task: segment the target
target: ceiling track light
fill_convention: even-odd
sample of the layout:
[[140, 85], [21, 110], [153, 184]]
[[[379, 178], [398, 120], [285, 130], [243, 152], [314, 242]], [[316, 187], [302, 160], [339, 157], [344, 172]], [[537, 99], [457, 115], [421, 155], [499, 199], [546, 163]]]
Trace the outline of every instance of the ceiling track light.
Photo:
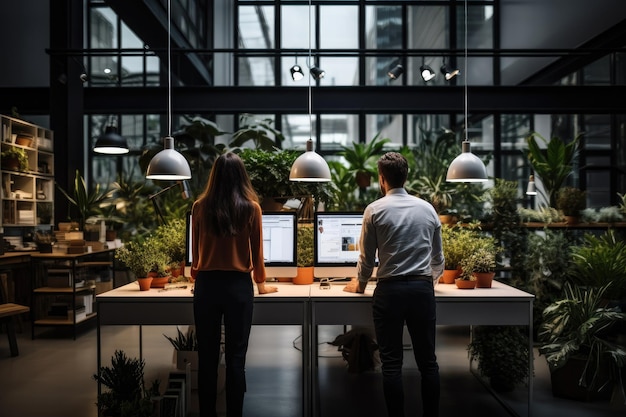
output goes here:
[[298, 64], [297, 55], [295, 57], [295, 64], [291, 67], [290, 71], [293, 81], [297, 81], [301, 80], [304, 76], [304, 74], [302, 70], [302, 67]]
[[452, 67], [446, 63], [445, 58], [444, 60], [440, 70], [446, 80], [449, 81], [453, 79], [455, 77], [460, 74], [460, 70]]
[[402, 65], [398, 64], [388, 72], [388, 76], [391, 80], [395, 80], [399, 78], [404, 72], [404, 69]]
[[420, 74], [424, 82], [428, 82], [435, 78], [436, 77], [436, 73], [430, 66], [426, 65], [424, 56], [422, 60], [422, 64], [420, 67]]
[[[331, 181], [331, 175], [329, 166], [322, 156], [316, 153], [313, 149], [313, 142], [312, 138], [313, 134], [312, 109], [312, 96], [311, 79], [309, 76], [308, 81], [308, 109], [310, 136], [306, 143], [306, 151], [295, 160], [290, 170], [289, 180], [301, 182], [327, 182]], [[311, 63], [311, 0], [308, 5], [309, 45], [308, 62]], [[312, 77], [319, 79], [323, 77], [326, 73], [314, 66], [309, 69]], [[319, 71], [318, 76], [314, 75]]]
[[182, 154], [175, 150], [172, 134], [172, 92], [171, 69], [171, 0], [167, 0], [167, 15], [168, 23], [167, 32], [168, 36], [167, 57], [168, 97], [167, 115], [168, 119], [168, 134], [164, 139], [164, 149], [156, 154], [151, 160], [148, 166], [146, 174], [146, 179], [159, 180], [185, 180], [191, 178], [191, 170], [188, 162]]
[[464, 74], [464, 131], [463, 133], [465, 138], [462, 143], [462, 153], [453, 160], [448, 168], [446, 179], [449, 182], [482, 182], [487, 181], [487, 174], [485, 166], [482, 160], [472, 153], [468, 136], [468, 100], [467, 77], [467, 61], [468, 53], [467, 40], [468, 36], [467, 13], [467, 0], [465, 0], [465, 37], [464, 60], [465, 67]]
[[317, 80], [323, 79], [325, 75], [325, 71], [316, 66], [312, 66], [309, 70], [312, 77]]
[[118, 133], [117, 126], [113, 117], [105, 130], [105, 131], [97, 140], [94, 146], [94, 152], [102, 154], [117, 155], [125, 154], [129, 152], [129, 148], [126, 139]]

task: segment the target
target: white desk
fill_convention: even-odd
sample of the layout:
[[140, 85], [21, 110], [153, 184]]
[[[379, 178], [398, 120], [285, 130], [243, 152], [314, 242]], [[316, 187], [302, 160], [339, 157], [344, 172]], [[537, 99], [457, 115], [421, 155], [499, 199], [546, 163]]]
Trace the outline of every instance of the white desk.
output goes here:
[[[529, 327], [529, 358], [528, 407], [528, 416], [531, 416], [532, 395], [533, 355], [532, 330], [533, 322], [533, 304], [534, 296], [494, 280], [492, 288], [461, 290], [450, 284], [438, 284], [435, 288], [438, 325], [524, 325]], [[369, 284], [364, 294], [346, 293], [343, 289], [346, 283], [333, 283], [330, 289], [320, 289], [319, 285], [313, 284], [310, 292], [311, 324], [312, 331], [311, 340], [312, 372], [311, 376], [313, 416], [316, 416], [318, 404], [317, 381], [317, 325], [339, 325], [344, 324], [373, 326], [371, 303], [374, 286]]]
[[[194, 325], [193, 306], [193, 297], [190, 284], [187, 289], [175, 289], [164, 291], [153, 289], [146, 291], [140, 291], [137, 283], [133, 282], [97, 296], [97, 351], [98, 371], [101, 366], [101, 326], [114, 325], [140, 325], [139, 348], [141, 357], [142, 344], [141, 325]], [[303, 416], [308, 417], [310, 410], [310, 378], [311, 358], [308, 346], [310, 345], [309, 286], [294, 285], [290, 283], [270, 283], [278, 287], [278, 292], [259, 296], [255, 293], [253, 316], [253, 325], [300, 325], [302, 329], [302, 403]], [[100, 383], [98, 384], [98, 395], [101, 391]]]
[[[318, 283], [307, 285], [294, 285], [290, 283], [270, 283], [279, 287], [279, 292], [255, 297], [253, 325], [302, 325], [303, 403], [303, 417], [317, 416], [317, 325], [372, 325], [371, 300], [374, 286], [370, 284], [363, 295], [343, 291], [345, 283], [331, 283], [330, 289], [321, 290]], [[439, 284], [435, 290], [437, 306], [437, 323], [444, 325], [524, 325], [529, 327], [529, 375], [533, 375], [532, 310], [534, 296], [494, 280], [492, 289], [460, 290], [449, 284]], [[190, 288], [164, 291], [160, 292], [156, 289], [140, 292], [136, 283], [132, 283], [96, 296], [98, 315], [98, 370], [101, 363], [101, 352], [100, 327], [107, 325], [180, 325], [193, 324], [193, 299]], [[528, 415], [531, 416], [532, 392], [532, 376], [528, 384]]]

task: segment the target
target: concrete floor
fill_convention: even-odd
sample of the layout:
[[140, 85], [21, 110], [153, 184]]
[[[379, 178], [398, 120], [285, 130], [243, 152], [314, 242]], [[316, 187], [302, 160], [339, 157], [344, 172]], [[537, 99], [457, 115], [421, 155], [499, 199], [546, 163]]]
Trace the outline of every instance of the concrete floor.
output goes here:
[[[97, 382], [91, 377], [97, 370], [96, 348], [96, 331], [94, 327], [83, 329], [76, 340], [58, 331], [38, 331], [37, 339], [31, 340], [29, 324], [25, 322], [18, 337], [20, 353], [18, 357], [10, 357], [6, 334], [0, 334], [0, 416], [96, 417]], [[295, 417], [301, 415], [301, 354], [299, 350], [300, 328], [295, 326], [254, 326], [251, 337], [247, 368], [248, 389], [244, 413], [251, 417]], [[320, 415], [324, 417], [343, 417], [347, 416], [378, 417], [385, 415], [379, 371], [350, 374], [336, 347], [327, 343], [343, 332], [342, 326], [320, 327], [319, 367]], [[442, 385], [441, 416], [506, 416], [511, 415], [469, 370], [466, 346], [469, 339], [469, 329], [464, 327], [439, 326], [437, 343]], [[603, 402], [586, 403], [552, 397], [549, 376], [545, 360], [535, 354], [533, 417], [549, 417], [564, 415], [575, 417], [614, 417], [626, 415], [626, 408]], [[146, 364], [146, 384], [158, 377], [163, 382], [174, 368], [172, 347], [162, 334], [176, 335], [176, 328], [172, 326], [147, 326], [142, 328], [144, 357]], [[108, 365], [115, 350], [122, 349], [129, 357], [138, 357], [139, 326], [104, 328], [102, 335], [102, 365]], [[420, 416], [419, 389], [419, 376], [410, 351], [405, 357], [405, 377], [407, 394], [407, 416]], [[527, 415], [525, 386], [505, 397], [505, 403], [522, 417]]]

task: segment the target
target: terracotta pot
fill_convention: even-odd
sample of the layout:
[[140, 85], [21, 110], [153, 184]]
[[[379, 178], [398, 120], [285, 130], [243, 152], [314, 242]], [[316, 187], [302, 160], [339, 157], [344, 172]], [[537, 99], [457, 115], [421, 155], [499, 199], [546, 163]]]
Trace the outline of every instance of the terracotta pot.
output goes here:
[[137, 278], [137, 282], [139, 283], [140, 291], [147, 291], [151, 288], [151, 284], [154, 278], [150, 277], [144, 277], [142, 278]]
[[151, 288], [164, 288], [165, 284], [169, 283], [170, 277], [171, 276], [167, 276], [165, 277], [155, 277], [152, 279]]
[[460, 276], [461, 272], [461, 269], [444, 269], [443, 274], [443, 275], [440, 279], [439, 283], [450, 284], [454, 284], [456, 279]]
[[457, 288], [462, 289], [474, 289], [476, 286], [476, 282], [477, 281], [473, 280], [456, 279], [455, 281]]
[[456, 216], [449, 214], [439, 214], [438, 216], [442, 224], [455, 224]]
[[33, 144], [33, 140], [32, 136], [18, 134], [16, 138], [15, 143], [22, 146], [29, 147]]
[[292, 283], [298, 285], [305, 285], [312, 284], [314, 279], [313, 273], [314, 267], [298, 267], [298, 272], [297, 276], [293, 278]]
[[580, 221], [580, 217], [578, 216], [572, 216], [566, 215], [565, 217], [564, 215], [565, 221], [565, 223], [569, 225], [578, 224]]
[[473, 274], [476, 279], [476, 287], [479, 288], [491, 288], [493, 279], [495, 276], [495, 272], [474, 272]]

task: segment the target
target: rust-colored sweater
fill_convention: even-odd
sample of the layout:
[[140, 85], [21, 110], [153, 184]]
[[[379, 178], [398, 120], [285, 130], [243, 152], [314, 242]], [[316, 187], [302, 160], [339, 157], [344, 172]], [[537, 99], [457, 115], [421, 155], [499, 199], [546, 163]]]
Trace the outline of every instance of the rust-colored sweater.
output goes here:
[[262, 210], [256, 202], [253, 216], [248, 226], [236, 236], [221, 237], [208, 233], [208, 228], [205, 221], [195, 214], [196, 206], [192, 207], [192, 267], [191, 272], [194, 279], [198, 271], [224, 270], [226, 271], [253, 272], [254, 281], [258, 283], [265, 283], [266, 276], [264, 264], [262, 226]]

